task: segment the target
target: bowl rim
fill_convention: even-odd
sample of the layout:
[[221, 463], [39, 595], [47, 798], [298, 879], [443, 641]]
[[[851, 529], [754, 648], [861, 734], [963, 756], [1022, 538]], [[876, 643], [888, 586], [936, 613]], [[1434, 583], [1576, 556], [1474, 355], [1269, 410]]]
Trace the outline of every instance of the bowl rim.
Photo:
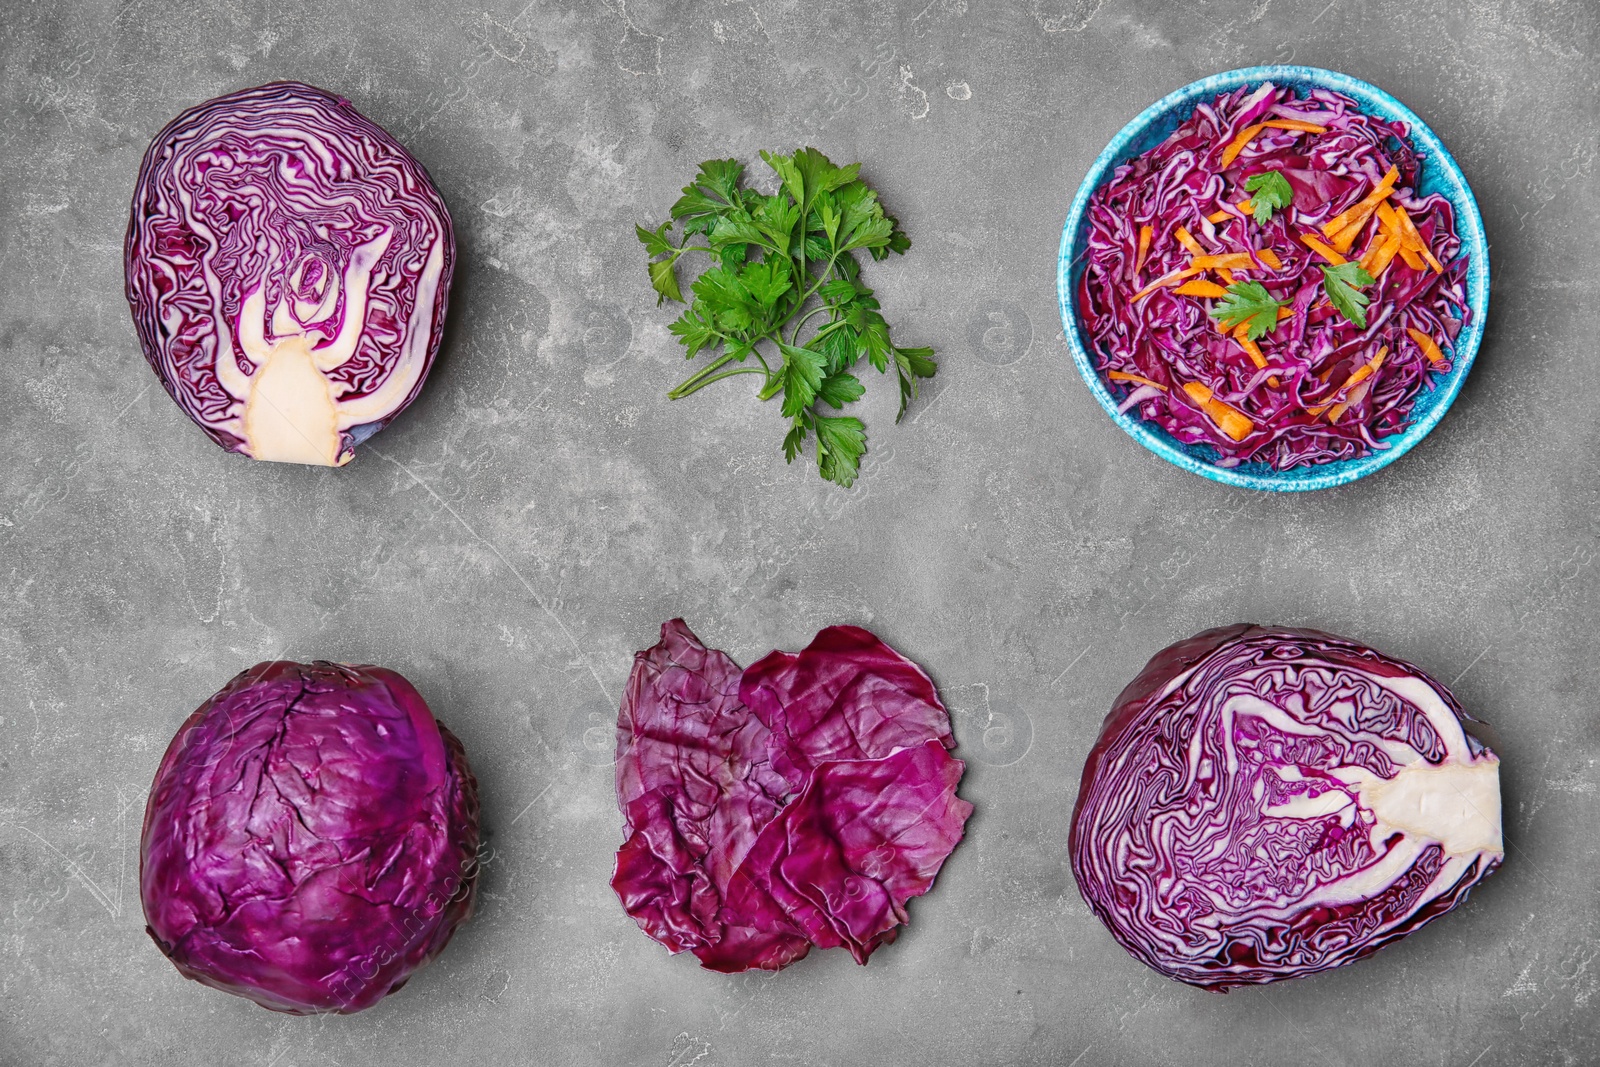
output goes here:
[[[1214, 481], [1245, 488], [1284, 492], [1307, 491], [1346, 484], [1386, 467], [1411, 450], [1440, 422], [1461, 390], [1481, 344], [1489, 306], [1490, 268], [1482, 217], [1467, 178], [1443, 142], [1415, 112], [1382, 89], [1341, 72], [1301, 65], [1263, 65], [1222, 72], [1191, 82], [1151, 104], [1125, 125], [1098, 155], [1078, 188], [1064, 223], [1057, 265], [1057, 292], [1064, 333], [1081, 377], [1107, 416], [1145, 448], [1178, 467]], [[1117, 412], [1117, 403], [1092, 360], [1078, 320], [1071, 268], [1090, 197], [1106, 180], [1115, 167], [1133, 156], [1129, 146], [1152, 125], [1173, 111], [1248, 84], [1281, 80], [1312, 84], [1351, 96], [1363, 107], [1388, 120], [1399, 119], [1409, 124], [1411, 146], [1425, 154], [1427, 164], [1436, 164], [1453, 207], [1463, 252], [1470, 256], [1465, 298], [1472, 317], [1456, 339], [1454, 364], [1448, 376], [1431, 391], [1437, 396], [1429, 409], [1399, 433], [1383, 439], [1390, 447], [1364, 456], [1285, 471], [1260, 472], [1221, 467], [1192, 455], [1162, 429], [1133, 414]]]

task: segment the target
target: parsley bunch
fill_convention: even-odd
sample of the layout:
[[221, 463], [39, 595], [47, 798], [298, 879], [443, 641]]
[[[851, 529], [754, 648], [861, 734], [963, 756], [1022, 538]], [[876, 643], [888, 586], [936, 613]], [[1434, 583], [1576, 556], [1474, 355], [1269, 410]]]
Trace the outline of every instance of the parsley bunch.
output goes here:
[[[880, 374], [894, 367], [900, 386], [899, 420], [918, 391], [919, 381], [937, 373], [932, 348], [896, 348], [872, 290], [862, 283], [855, 252], [866, 251], [877, 261], [910, 248], [910, 240], [883, 209], [875, 192], [858, 177], [859, 163], [840, 168], [809, 146], [787, 156], [763, 152], [762, 158], [781, 180], [779, 190], [770, 196], [741, 186], [744, 168], [737, 160], [707, 160], [671, 210], [671, 218], [652, 231], [636, 225], [636, 233], [648, 252], [650, 279], [660, 299], [686, 303], [678, 276], [678, 260], [690, 252], [705, 253], [710, 263], [692, 282], [689, 306], [670, 326], [692, 360], [703, 352], [715, 356], [667, 395], [677, 400], [719, 380], [741, 374], [762, 374], [760, 400], [781, 396], [781, 415], [790, 422], [782, 447], [791, 464], [812, 435], [820, 476], [847, 488], [854, 482], [865, 447], [865, 425], [856, 417], [832, 414], [864, 395], [864, 386], [851, 371], [864, 356]], [[819, 316], [824, 319], [802, 338], [805, 327]], [[728, 367], [753, 358], [759, 366]], [[671, 235], [675, 224], [682, 230], [677, 244]]]

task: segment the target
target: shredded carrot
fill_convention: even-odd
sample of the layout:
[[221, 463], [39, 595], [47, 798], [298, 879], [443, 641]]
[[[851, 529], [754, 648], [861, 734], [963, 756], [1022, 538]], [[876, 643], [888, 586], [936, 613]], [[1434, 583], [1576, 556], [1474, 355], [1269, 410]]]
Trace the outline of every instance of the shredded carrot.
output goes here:
[[1264, 127], [1298, 131], [1318, 134], [1325, 133], [1327, 128], [1304, 120], [1282, 119], [1272, 119], [1261, 123]]
[[1389, 223], [1392, 229], [1402, 235], [1405, 248], [1414, 251], [1419, 251], [1426, 246], [1408, 213], [1402, 208], [1398, 210], [1386, 204], [1385, 207], [1389, 207], [1385, 221]]
[[1266, 368], [1267, 360], [1254, 340], [1249, 339], [1247, 332], [1248, 327], [1244, 324], [1240, 324], [1232, 333], [1233, 338], [1250, 357], [1252, 361], [1258, 369]]
[[[1417, 247], [1421, 245], [1420, 236], [1414, 240], [1407, 234], [1406, 224], [1399, 217], [1405, 214], [1404, 209], [1396, 209], [1385, 202], [1379, 204], [1377, 211], [1380, 221], [1380, 226], [1389, 233], [1401, 235], [1401, 242], [1397, 254], [1411, 269], [1420, 271], [1426, 269], [1424, 261], [1417, 253]], [[1409, 223], [1409, 215], [1405, 219]]]
[[1108, 371], [1107, 376], [1110, 380], [1130, 382], [1153, 387], [1163, 391], [1169, 389], [1165, 385], [1142, 376], [1121, 371]]
[[[1248, 326], [1242, 323], [1232, 333], [1233, 338], [1250, 357], [1252, 361], [1258, 369], [1263, 369], [1267, 364], [1266, 358], [1255, 341], [1248, 338]], [[1277, 389], [1281, 384], [1276, 375], [1268, 377], [1268, 384]], [[1280, 312], [1286, 309], [1279, 308]]]
[[1376, 209], [1376, 205], [1390, 196], [1398, 179], [1398, 169], [1392, 165], [1388, 172], [1377, 186], [1363, 199], [1321, 227], [1323, 235], [1331, 238], [1341, 234], [1345, 230], [1358, 222], [1365, 222]]
[[[1363, 382], [1377, 372], [1384, 362], [1388, 352], [1388, 345], [1383, 345], [1374, 357], [1351, 373], [1337, 392], [1349, 396], [1348, 391]], [[1330, 421], [1336, 421], [1338, 415], [1348, 408], [1349, 401], [1339, 405], [1323, 404], [1315, 408], [1306, 409], [1315, 417], [1333, 406], [1338, 410], [1330, 417]]]
[[1388, 238], [1389, 234], [1384, 231], [1381, 227], [1372, 234], [1365, 247], [1355, 259], [1364, 267], [1367, 261], [1374, 257], [1378, 251]]
[[1277, 316], [1279, 321], [1292, 317], [1294, 313], [1292, 309], [1288, 306], [1284, 306], [1279, 308]]
[[[1184, 227], [1179, 227], [1175, 233], [1177, 240], [1196, 258], [1190, 262], [1192, 266], [1200, 265], [1200, 258], [1218, 258], [1208, 256], [1203, 247]], [[1228, 266], [1233, 266], [1239, 269], [1248, 269], [1254, 265], [1247, 262], [1231, 263], [1226, 266], [1219, 264], [1209, 266], [1204, 269], [1217, 269], [1220, 276], [1229, 284], [1233, 284], [1235, 280]]]
[[1375, 279], [1382, 275], [1399, 251], [1402, 241], [1401, 234], [1391, 232], [1380, 244], [1375, 237], [1374, 245], [1362, 259], [1362, 265], [1369, 275]]
[[1253, 209], [1253, 202], [1250, 198], [1230, 206], [1233, 210], [1225, 208], [1213, 213], [1206, 218], [1210, 223], [1217, 224], [1252, 214]]
[[1326, 128], [1315, 124], [1299, 120], [1281, 119], [1273, 119], [1245, 127], [1225, 149], [1221, 159], [1221, 169], [1226, 169], [1238, 156], [1250, 141], [1264, 129], [1271, 128], [1317, 133], [1326, 132]]
[[1202, 273], [1205, 268], [1192, 266], [1188, 268], [1172, 271], [1148, 284], [1131, 298], [1131, 302], [1137, 302], [1159, 289], [1186, 278]]
[[1371, 382], [1362, 382], [1356, 386], [1347, 399], [1334, 405], [1328, 414], [1329, 423], [1336, 423], [1348, 409], [1365, 398], [1371, 387]]
[[1401, 208], [1394, 211], [1395, 221], [1404, 238], [1403, 248], [1412, 251], [1421, 257], [1435, 273], [1442, 273], [1443, 267], [1433, 255], [1426, 242], [1421, 236], [1408, 212]]
[[1147, 224], [1141, 226], [1138, 239], [1138, 243], [1134, 274], [1137, 278], [1145, 262], [1150, 247], [1153, 234], [1152, 227]]
[[1266, 125], [1258, 123], [1245, 127], [1225, 149], [1222, 155], [1220, 169], [1227, 169], [1247, 145]]
[[1418, 345], [1429, 360], [1436, 365], [1444, 362], [1445, 358], [1438, 344], [1425, 332], [1412, 328], [1408, 328], [1407, 332]]
[[1371, 215], [1367, 214], [1352, 224], [1332, 239], [1332, 246], [1343, 255], [1351, 251], [1355, 243], [1370, 221]]
[[1185, 392], [1218, 426], [1228, 436], [1235, 441], [1240, 441], [1254, 431], [1254, 424], [1246, 415], [1225, 403], [1214, 399], [1212, 391], [1200, 382], [1187, 382], [1183, 387]]
[[1227, 296], [1227, 289], [1208, 280], [1198, 278], [1187, 282], [1175, 289], [1174, 292], [1181, 295], [1210, 298], [1221, 298]]
[[1194, 269], [1201, 270], [1211, 269], [1219, 267], [1236, 267], [1245, 269], [1253, 265], [1248, 255], [1241, 253], [1227, 253], [1223, 254], [1205, 254], [1193, 256], [1189, 262], [1189, 266]]
[[1330, 263], [1334, 265], [1342, 265], [1348, 260], [1336, 250], [1314, 236], [1309, 234], [1301, 234], [1300, 240]]
[[1352, 373], [1350, 380], [1345, 383], [1345, 388], [1364, 380], [1374, 374], [1383, 365], [1389, 350], [1388, 345], [1383, 345], [1375, 355], [1365, 364]]

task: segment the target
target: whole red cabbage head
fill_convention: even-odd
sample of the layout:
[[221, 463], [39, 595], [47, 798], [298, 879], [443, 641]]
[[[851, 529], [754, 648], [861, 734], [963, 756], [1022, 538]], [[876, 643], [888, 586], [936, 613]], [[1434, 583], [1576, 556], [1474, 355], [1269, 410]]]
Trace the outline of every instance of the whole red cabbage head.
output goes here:
[[1069, 838], [1072, 868], [1084, 898], [1119, 943], [1140, 961], [1173, 979], [1216, 991], [1317, 973], [1363, 958], [1455, 907], [1504, 859], [1497, 757], [1475, 736], [1480, 729], [1444, 687], [1415, 667], [1355, 643], [1313, 630], [1240, 625], [1210, 630], [1160, 651], [1118, 698], [1086, 762]]
[[259, 459], [336, 466], [351, 460], [355, 446], [383, 428], [418, 396], [440, 345], [456, 252], [449, 211], [427, 172], [405, 148], [340, 97], [298, 82], [278, 82], [221, 96], [181, 113], [151, 142], [138, 175], [125, 247], [126, 291], [144, 354], [174, 402], [221, 447]]
[[419, 693], [399, 674], [379, 667], [275, 661], [242, 672], [192, 714], [171, 742], [152, 785], [142, 832], [140, 886], [148, 933], [184, 976], [287, 1013], [357, 1012], [401, 987], [409, 976], [439, 953], [474, 908], [479, 843], [477, 786], [460, 741], [436, 721]]

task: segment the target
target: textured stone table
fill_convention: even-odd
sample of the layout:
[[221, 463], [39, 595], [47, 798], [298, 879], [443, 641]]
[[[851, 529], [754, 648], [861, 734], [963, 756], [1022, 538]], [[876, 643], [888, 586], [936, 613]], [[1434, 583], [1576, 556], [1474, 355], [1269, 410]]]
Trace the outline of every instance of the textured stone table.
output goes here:
[[[9, 1064], [383, 1065], [457, 1063], [738, 1067], [748, 1064], [1590, 1064], [1600, 1059], [1597, 717], [1597, 253], [1600, 11], [1588, 0], [1396, 4], [1356, 0], [779, 2], [447, 4], [5, 0], [0, 101], [0, 1061]], [[1203, 482], [1146, 454], [1103, 416], [1077, 377], [1059, 332], [1053, 280], [1061, 219], [1089, 162], [1121, 125], [1158, 96], [1217, 69], [1286, 60], [1338, 68], [1383, 86], [1423, 115], [1452, 148], [1477, 191], [1493, 246], [1494, 294], [1487, 341], [1455, 410], [1413, 454], [1366, 482], [1310, 496], [1262, 497]], [[1501, 732], [1509, 859], [1461, 911], [1367, 962], [1311, 980], [1215, 996], [1165, 981], [1127, 958], [1081, 903], [1064, 858], [1082, 756], [1113, 696], [1155, 649], [1204, 627], [1244, 619], [1326, 627], [1425, 665]], [[606, 883], [619, 833], [605, 746], [631, 654], [675, 614], [745, 662], [839, 620], [866, 624], [930, 668], [954, 710], [977, 817], [904, 938], [859, 969], [842, 952], [819, 953], [778, 976], [718, 976], [665, 953], [625, 918]], [[134, 172], [151, 135], [186, 105], [283, 76], [341, 91], [429, 166], [455, 213], [462, 254], [444, 355], [419, 403], [339, 472], [253, 463], [215, 449], [167, 400], [140, 356], [122, 295], [121, 244]], [[490, 844], [478, 917], [404, 991], [358, 1017], [279, 1016], [181, 979], [144, 936], [135, 879], [142, 802], [163, 746], [187, 713], [243, 666], [278, 656], [382, 663], [409, 675], [467, 746], [482, 782]], [[779, 420], [734, 381], [668, 404], [683, 361], [649, 290], [632, 223], [660, 218], [700, 159], [808, 144], [858, 160], [915, 241], [909, 256], [869, 269], [901, 342], [938, 348], [941, 374], [899, 427], [891, 381], [868, 382], [872, 454], [853, 492], [781, 462]]]

